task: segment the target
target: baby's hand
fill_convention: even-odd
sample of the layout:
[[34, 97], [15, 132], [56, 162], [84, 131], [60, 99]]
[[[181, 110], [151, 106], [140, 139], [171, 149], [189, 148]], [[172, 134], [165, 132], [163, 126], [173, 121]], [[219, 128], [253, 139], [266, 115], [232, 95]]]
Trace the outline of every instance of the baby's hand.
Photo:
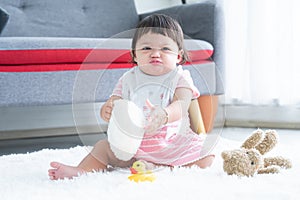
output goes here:
[[152, 133], [162, 126], [168, 122], [168, 115], [166, 111], [162, 108], [161, 107], [152, 105], [152, 104], [147, 98], [146, 103], [147, 107], [150, 109], [150, 113], [149, 117], [147, 117], [146, 121], [145, 132], [148, 133]]
[[109, 122], [109, 120], [110, 120], [113, 107], [113, 102], [112, 100], [108, 100], [102, 107], [100, 113], [101, 116], [104, 121]]

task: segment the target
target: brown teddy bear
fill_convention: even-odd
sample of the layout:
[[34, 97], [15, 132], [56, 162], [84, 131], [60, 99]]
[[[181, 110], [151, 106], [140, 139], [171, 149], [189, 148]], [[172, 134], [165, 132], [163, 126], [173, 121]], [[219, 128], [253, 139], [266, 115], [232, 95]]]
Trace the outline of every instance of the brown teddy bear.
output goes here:
[[242, 145], [240, 149], [238, 149], [227, 151], [223, 151], [221, 155], [223, 159], [223, 168], [225, 172], [229, 175], [246, 176], [252, 176], [255, 174], [278, 173], [280, 168], [284, 168], [287, 169], [292, 167], [291, 161], [281, 156], [263, 158], [265, 157], [262, 156], [274, 148], [278, 141], [278, 133], [274, 130], [268, 130], [264, 132], [258, 128]]

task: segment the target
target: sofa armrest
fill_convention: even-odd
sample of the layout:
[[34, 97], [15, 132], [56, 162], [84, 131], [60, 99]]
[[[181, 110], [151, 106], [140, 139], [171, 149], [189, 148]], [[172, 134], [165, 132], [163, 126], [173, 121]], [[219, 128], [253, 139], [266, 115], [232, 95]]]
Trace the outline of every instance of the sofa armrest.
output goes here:
[[9, 16], [0, 6], [0, 35], [5, 26], [9, 18]]
[[184, 33], [188, 38], [204, 40], [213, 45], [214, 49], [213, 60], [215, 61], [217, 70], [216, 72], [217, 80], [217, 87], [216, 94], [224, 94], [224, 89], [222, 79], [224, 72], [225, 64], [223, 55], [224, 29], [222, 5], [213, 1], [204, 2], [192, 4], [186, 4], [175, 6], [169, 8], [158, 10], [152, 12], [144, 13], [139, 15], [140, 19], [142, 19], [149, 15], [156, 13], [165, 14], [175, 18], [181, 25]]

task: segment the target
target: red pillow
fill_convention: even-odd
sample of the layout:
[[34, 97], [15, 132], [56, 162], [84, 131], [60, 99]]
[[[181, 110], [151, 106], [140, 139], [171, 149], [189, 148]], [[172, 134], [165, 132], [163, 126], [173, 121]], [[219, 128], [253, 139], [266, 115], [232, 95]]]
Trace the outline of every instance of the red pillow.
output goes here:
[[[117, 68], [131, 67], [130, 60], [131, 62], [130, 47], [126, 48], [122, 45], [119, 49], [115, 47], [110, 49], [106, 48], [68, 48], [53, 48], [45, 49], [47, 48], [25, 49], [24, 48], [4, 49], [0, 50], [0, 72], [7, 71], [5, 72], [14, 71], [33, 71], [34, 66], [37, 65], [39, 71], [50, 71], [71, 70], [78, 70], [81, 63], [87, 64], [94, 63], [101, 64], [105, 66], [112, 65], [118, 66]], [[192, 62], [199, 62], [207, 60], [213, 55], [213, 47], [207, 42], [200, 40], [191, 40], [189, 39], [185, 41], [186, 48], [188, 51]], [[58, 65], [72, 65], [77, 67], [70, 67], [58, 67]], [[43, 70], [43, 65], [48, 67]], [[53, 69], [51, 70], [51, 65], [53, 65]], [[124, 67], [120, 66], [124, 63]], [[30, 69], [26, 70], [30, 65]]]

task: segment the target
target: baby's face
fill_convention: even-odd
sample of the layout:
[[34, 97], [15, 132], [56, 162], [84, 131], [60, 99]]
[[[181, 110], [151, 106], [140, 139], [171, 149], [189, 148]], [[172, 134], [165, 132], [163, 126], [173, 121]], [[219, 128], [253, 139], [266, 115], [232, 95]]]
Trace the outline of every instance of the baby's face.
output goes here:
[[168, 37], [160, 34], [152, 33], [147, 33], [140, 38], [136, 43], [135, 60], [142, 71], [147, 74], [156, 76], [165, 74], [173, 70], [176, 66], [176, 64], [180, 62], [182, 58], [182, 51], [178, 47], [175, 41]]

